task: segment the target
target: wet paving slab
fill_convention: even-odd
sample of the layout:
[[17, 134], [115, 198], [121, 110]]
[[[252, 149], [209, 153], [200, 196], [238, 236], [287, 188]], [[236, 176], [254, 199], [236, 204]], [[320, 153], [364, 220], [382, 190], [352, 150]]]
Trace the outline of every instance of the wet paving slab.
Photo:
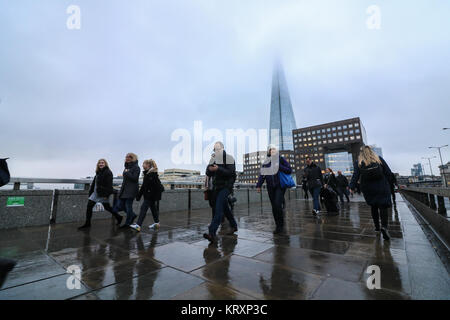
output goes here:
[[289, 269], [279, 265], [275, 265], [235, 255], [231, 255], [193, 272], [193, 274], [201, 277], [205, 279], [244, 293], [258, 299], [308, 299], [319, 285], [322, 281], [320, 277], [294, 270]]
[[69, 299], [75, 296], [88, 292], [88, 289], [81, 283], [78, 288], [70, 289], [67, 285], [70, 275], [68, 274], [64, 274], [56, 276], [14, 287], [8, 289], [0, 290], [0, 300], [58, 300]]
[[157, 300], [162, 299], [166, 300], [171, 299], [184, 292], [188, 291], [204, 282], [202, 279], [174, 269], [166, 267], [154, 272], [141, 276], [130, 278], [123, 282], [106, 287], [94, 292], [100, 299], [113, 300], [148, 300], [152, 299]]
[[[130, 229], [119, 229], [112, 219], [94, 220], [91, 229], [84, 231], [77, 231], [80, 222], [0, 231], [0, 256], [16, 260], [17, 264], [0, 290], [0, 299], [66, 299], [87, 300], [110, 299], [212, 299], [227, 299], [231, 300], [256, 299], [450, 299], [450, 277], [444, 265], [405, 202], [399, 201], [396, 209], [389, 211], [389, 228], [392, 238], [387, 243], [375, 232], [369, 207], [356, 196], [353, 202], [344, 205], [340, 215], [315, 217], [311, 214], [312, 202], [298, 199], [286, 201], [286, 235], [276, 235], [272, 233], [275, 227], [269, 202], [254, 206], [238, 205], [234, 208], [239, 230], [233, 235], [228, 235], [229, 225], [226, 221], [219, 230], [217, 243], [211, 244], [203, 238], [211, 219], [210, 209], [161, 213], [161, 227], [158, 231], [147, 228], [154, 221], [148, 216], [140, 233]], [[371, 274], [367, 272], [367, 266], [379, 266], [381, 273], [381, 289], [368, 289], [367, 282]], [[68, 269], [74, 266], [81, 270], [79, 291], [67, 288]]]

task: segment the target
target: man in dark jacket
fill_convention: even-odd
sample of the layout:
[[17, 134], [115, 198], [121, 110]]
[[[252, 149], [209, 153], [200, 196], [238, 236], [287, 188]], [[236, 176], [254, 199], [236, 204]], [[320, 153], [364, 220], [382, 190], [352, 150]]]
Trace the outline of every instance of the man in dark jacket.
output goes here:
[[307, 165], [304, 170], [304, 175], [307, 181], [307, 185], [313, 198], [313, 207], [314, 205], [313, 214], [315, 215], [320, 214], [320, 203], [319, 198], [321, 189], [323, 185], [323, 176], [320, 168], [312, 161], [310, 157], [306, 157], [306, 163]]
[[345, 202], [344, 201], [344, 194], [348, 202], [350, 202], [349, 195], [348, 187], [349, 185], [348, 179], [343, 175], [341, 171], [338, 171], [338, 176], [336, 177], [337, 185], [337, 192], [339, 196], [341, 203]]
[[118, 196], [118, 200], [114, 207], [114, 212], [125, 211], [127, 215], [125, 223], [120, 228], [128, 227], [132, 224], [134, 220], [137, 216], [133, 210], [133, 204], [134, 198], [138, 195], [139, 189], [139, 181], [140, 169], [138, 165], [138, 161], [137, 156], [133, 153], [127, 153], [125, 160], [125, 168], [123, 172], [123, 180], [121, 188]]
[[398, 187], [398, 183], [395, 174], [392, 172], [391, 172], [389, 181], [391, 193], [393, 204], [395, 208], [396, 206], [396, 202], [395, 187], [399, 188]]
[[229, 234], [232, 234], [237, 231], [237, 224], [231, 211], [228, 202], [228, 197], [232, 191], [236, 177], [235, 163], [234, 158], [226, 153], [222, 142], [216, 142], [214, 146], [214, 152], [208, 165], [206, 171], [206, 175], [212, 178], [213, 189], [211, 195], [213, 200], [212, 205], [214, 208], [214, 214], [209, 229], [209, 233], [205, 233], [203, 236], [211, 242], [214, 242], [217, 230], [222, 222], [223, 215], [225, 215], [230, 224], [231, 228]]

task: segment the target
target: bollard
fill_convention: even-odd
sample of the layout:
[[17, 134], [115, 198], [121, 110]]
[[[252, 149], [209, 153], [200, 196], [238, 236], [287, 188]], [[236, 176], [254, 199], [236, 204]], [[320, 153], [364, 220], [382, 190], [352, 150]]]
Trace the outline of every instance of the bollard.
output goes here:
[[438, 213], [445, 216], [447, 215], [447, 210], [445, 206], [445, 202], [444, 197], [440, 196], [437, 196], [438, 206]]
[[436, 205], [435, 198], [434, 194], [429, 194], [429, 198], [430, 208], [434, 210], [438, 209], [437, 208]]

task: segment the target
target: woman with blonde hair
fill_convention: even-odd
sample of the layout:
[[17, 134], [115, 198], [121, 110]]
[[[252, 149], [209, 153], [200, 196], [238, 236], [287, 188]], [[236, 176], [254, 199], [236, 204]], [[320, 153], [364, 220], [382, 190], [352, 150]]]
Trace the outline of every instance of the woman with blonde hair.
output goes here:
[[139, 181], [140, 169], [138, 165], [138, 158], [136, 154], [132, 153], [128, 153], [125, 158], [124, 168], [123, 175], [123, 180], [121, 188], [118, 195], [118, 199], [114, 207], [114, 211], [116, 212], [125, 210], [127, 216], [124, 225], [121, 226], [121, 228], [129, 227], [137, 216], [133, 210], [133, 203], [134, 199], [138, 193], [139, 189]]
[[148, 227], [151, 229], [157, 229], [160, 227], [159, 218], [159, 202], [161, 199], [161, 195], [163, 188], [158, 176], [158, 168], [155, 161], [152, 159], [143, 161], [143, 174], [144, 176], [142, 185], [136, 198], [137, 201], [141, 201], [140, 200], [143, 195], [144, 199], [140, 209], [140, 213], [137, 222], [129, 227], [139, 231], [140, 231], [148, 210], [150, 208], [153, 217], [154, 223]]
[[[380, 230], [385, 241], [391, 239], [387, 230], [388, 226], [388, 208], [392, 206], [389, 180], [392, 173], [389, 167], [383, 158], [378, 156], [369, 146], [362, 146], [358, 160], [354, 165], [354, 173], [350, 184], [350, 188], [353, 192], [359, 179], [360, 181], [360, 187], [366, 202], [371, 208], [371, 212], [377, 234]], [[381, 230], [380, 227], [380, 217], [381, 219]]]
[[121, 224], [122, 218], [118, 213], [114, 212], [110, 205], [109, 201], [109, 197], [113, 192], [113, 175], [106, 160], [104, 159], [99, 159], [96, 166], [96, 174], [90, 187], [89, 194], [89, 198], [87, 206], [86, 215], [86, 221], [84, 225], [78, 228], [80, 230], [89, 228], [91, 225], [92, 212], [94, 207], [97, 203], [101, 203], [105, 209], [110, 212], [116, 218], [117, 224]]

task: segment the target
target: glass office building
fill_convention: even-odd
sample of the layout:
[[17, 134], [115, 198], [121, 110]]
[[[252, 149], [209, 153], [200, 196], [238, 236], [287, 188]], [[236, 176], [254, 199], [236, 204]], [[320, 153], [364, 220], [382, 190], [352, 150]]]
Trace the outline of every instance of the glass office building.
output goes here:
[[279, 150], [294, 150], [292, 131], [296, 128], [296, 124], [285, 76], [281, 64], [277, 63], [274, 69], [272, 81], [271, 107], [270, 114], [270, 128], [269, 137], [270, 143], [278, 146]]
[[347, 152], [338, 152], [334, 153], [324, 154], [325, 162], [325, 167], [327, 168], [331, 168], [336, 175], [337, 171], [341, 171], [343, 175], [352, 175], [353, 173], [353, 167], [352, 154]]

